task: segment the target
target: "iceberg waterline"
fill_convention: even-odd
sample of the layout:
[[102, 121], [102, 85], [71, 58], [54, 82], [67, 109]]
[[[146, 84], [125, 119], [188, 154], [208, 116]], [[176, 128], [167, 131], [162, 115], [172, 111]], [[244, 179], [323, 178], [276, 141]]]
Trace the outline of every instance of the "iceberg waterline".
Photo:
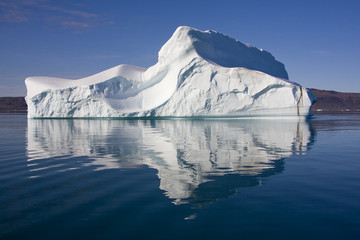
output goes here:
[[106, 117], [133, 117], [166, 116], [184, 117], [191, 116], [235, 116], [258, 115], [284, 115], [305, 116], [310, 114], [310, 108], [314, 100], [308, 90], [288, 80], [288, 75], [283, 64], [278, 61], [269, 53], [238, 41], [223, 34], [212, 31], [202, 31], [182, 26], [177, 29], [172, 36], [159, 51], [158, 62], [153, 66], [147, 69], [128, 65], [120, 65], [89, 77], [75, 80], [45, 77], [30, 77], [25, 80], [27, 91], [26, 101], [28, 105], [28, 118]]

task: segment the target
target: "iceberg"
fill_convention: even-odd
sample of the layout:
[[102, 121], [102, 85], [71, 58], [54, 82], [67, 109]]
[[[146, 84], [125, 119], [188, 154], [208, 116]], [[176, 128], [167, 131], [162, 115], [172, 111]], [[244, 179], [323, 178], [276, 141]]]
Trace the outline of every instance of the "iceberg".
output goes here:
[[28, 77], [25, 81], [27, 92], [26, 100], [28, 107], [28, 118], [76, 118], [99, 117], [155, 117], [159, 116], [182, 117], [190, 117], [194, 116], [205, 117], [260, 116], [266, 115], [289, 116], [306, 116], [311, 114], [311, 108], [314, 98], [308, 90], [296, 83], [289, 81], [287, 72], [283, 64], [275, 59], [269, 52], [241, 42], [223, 34], [213, 31], [201, 31], [190, 27], [182, 26], [177, 28], [171, 38], [163, 45], [158, 54], [158, 62], [148, 69], [129, 65], [120, 65], [91, 76], [76, 80], [46, 77]]

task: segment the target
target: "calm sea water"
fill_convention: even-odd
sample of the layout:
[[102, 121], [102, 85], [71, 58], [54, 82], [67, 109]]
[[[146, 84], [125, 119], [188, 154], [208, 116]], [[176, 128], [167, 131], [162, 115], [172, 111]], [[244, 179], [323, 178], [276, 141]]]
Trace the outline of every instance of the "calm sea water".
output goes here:
[[25, 115], [0, 115], [0, 239], [360, 239], [360, 115], [317, 116], [310, 120], [230, 119], [107, 120], [68, 120], [27, 120]]

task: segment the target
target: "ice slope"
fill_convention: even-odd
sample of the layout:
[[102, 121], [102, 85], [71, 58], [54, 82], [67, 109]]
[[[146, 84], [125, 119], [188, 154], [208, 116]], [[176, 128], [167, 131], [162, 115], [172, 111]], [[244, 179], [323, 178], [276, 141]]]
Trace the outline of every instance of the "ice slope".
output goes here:
[[147, 69], [126, 65], [121, 65], [91, 76], [76, 80], [45, 77], [30, 77], [25, 80], [27, 90], [28, 118], [44, 117], [133, 117], [156, 116], [230, 116], [253, 115], [309, 115], [313, 98], [306, 89], [287, 80], [288, 76], [283, 64], [279, 62], [269, 53], [238, 41], [223, 34], [212, 31], [202, 31], [182, 26], [177, 29], [172, 36], [159, 51], [158, 62], [153, 66]]

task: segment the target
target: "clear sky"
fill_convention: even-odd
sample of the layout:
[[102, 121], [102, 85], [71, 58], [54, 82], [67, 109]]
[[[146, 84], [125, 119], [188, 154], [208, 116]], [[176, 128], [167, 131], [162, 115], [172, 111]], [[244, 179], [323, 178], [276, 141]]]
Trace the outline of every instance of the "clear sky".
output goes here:
[[85, 77], [120, 64], [127, 64], [148, 67], [156, 63], [158, 50], [167, 41], [178, 26], [185, 25], [202, 30], [214, 30], [268, 51], [274, 55], [276, 59], [284, 63], [291, 81], [297, 82], [306, 87], [349, 92], [360, 92], [360, 0], [311, 0], [294, 1], [270, 0], [205, 1], [189, 0], [176, 1], [96, 0], [83, 1], [79, 0], [0, 0], [0, 96], [25, 96], [26, 90], [23, 80], [29, 76], [50, 76], [68, 78], [78, 78]]

